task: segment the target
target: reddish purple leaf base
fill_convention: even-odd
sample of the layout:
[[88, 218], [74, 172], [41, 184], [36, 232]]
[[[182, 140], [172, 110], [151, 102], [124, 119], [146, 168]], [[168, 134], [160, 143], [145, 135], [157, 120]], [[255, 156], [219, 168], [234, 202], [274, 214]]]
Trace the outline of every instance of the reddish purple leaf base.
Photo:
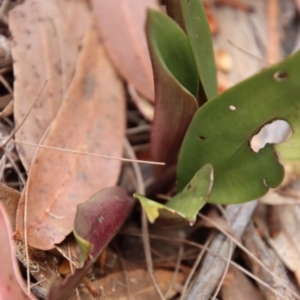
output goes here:
[[133, 206], [134, 200], [133, 198], [128, 196], [126, 192], [121, 187], [114, 187], [101, 190], [86, 202], [77, 206], [77, 212], [74, 227], [76, 234], [91, 244], [91, 250], [89, 254], [89, 257], [85, 262], [82, 268], [75, 270], [75, 272], [64, 280], [57, 280], [53, 282], [47, 300], [64, 300], [68, 298], [79, 284], [101, 252], [108, 243], [118, 231], [128, 216]]

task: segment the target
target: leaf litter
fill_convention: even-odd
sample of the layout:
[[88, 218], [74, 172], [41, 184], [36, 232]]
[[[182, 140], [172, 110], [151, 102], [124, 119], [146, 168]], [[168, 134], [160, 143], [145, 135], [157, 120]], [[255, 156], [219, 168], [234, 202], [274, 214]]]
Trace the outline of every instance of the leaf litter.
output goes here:
[[[34, 0], [30, 0], [12, 10], [9, 16], [9, 25], [13, 35], [12, 51], [15, 80], [14, 85], [14, 114], [16, 126], [22, 121], [32, 105], [34, 99], [33, 95], [37, 95], [45, 81], [49, 76], [49, 81], [46, 88], [42, 94], [39, 102], [16, 135], [16, 139], [39, 143], [47, 128], [54, 118], [68, 89], [75, 70], [81, 40], [87, 27], [90, 15], [86, 1], [47, 1], [47, 4]], [[35, 148], [18, 145], [18, 151], [24, 167], [28, 171], [35, 153]]]
[[[43, 81], [42, 83], [40, 82], [34, 93], [30, 94], [30, 97], [25, 97], [27, 98], [34, 99], [34, 98], [40, 89], [43, 84]], [[157, 261], [157, 257], [153, 254], [154, 264], [154, 269], [155, 267], [154, 274], [155, 274], [157, 269], [160, 270], [161, 270], [159, 266]], [[191, 261], [191, 258], [190, 260], [184, 260], [187, 259], [185, 257], [186, 253], [184, 250], [183, 257], [182, 255], [184, 262], [183, 266], [186, 265], [190, 265]], [[107, 275], [102, 278], [102, 279], [106, 278], [108, 280], [108, 284], [116, 282], [113, 278], [109, 277], [113, 275]], [[49, 133], [50, 132], [46, 133], [45, 138], [41, 143], [40, 141], [40, 137], [39, 140], [34, 143], [36, 144], [41, 144], [45, 145], [45, 141], [47, 141], [47, 137]], [[151, 251], [155, 251], [153, 253], [156, 253], [158, 251], [162, 249], [160, 248], [159, 248], [155, 250], [153, 247], [153, 239], [151, 242]], [[49, 157], [52, 157], [54, 153], [54, 151], [49, 151], [48, 154]], [[185, 230], [185, 234], [184, 237], [186, 237], [189, 235], [188, 230]], [[117, 239], [117, 243], [121, 245], [124, 244]], [[143, 252], [142, 248], [138, 247], [136, 248], [140, 250], [136, 250], [139, 251]], [[157, 279], [159, 278], [159, 282], [163, 280], [166, 280], [166, 278], [160, 279], [160, 277], [157, 278]], [[53, 169], [55, 169], [54, 164], [55, 160], [53, 158]], [[178, 291], [177, 289], [177, 295], [180, 294], [180, 287]], [[27, 110], [24, 109], [25, 114], [28, 110], [28, 107], [30, 107], [30, 104], [27, 108]], [[128, 272], [125, 271], [121, 274], [125, 274], [125, 277]], [[139, 122], [138, 119], [140, 117], [133, 117], [136, 118], [137, 122]], [[96, 152], [97, 153], [101, 153], [98, 148]], [[31, 169], [29, 172], [29, 181], [30, 179]], [[39, 150], [36, 155], [38, 156], [41, 150]], [[151, 286], [151, 281], [149, 281], [148, 286]], [[84, 294], [87, 295], [90, 293], [86, 291]], [[57, 217], [60, 215], [56, 215], [55, 213], [52, 215]], [[97, 285], [97, 283], [94, 279], [94, 284]], [[66, 155], [65, 153], [62, 153], [61, 156]], [[69, 154], [74, 157], [75, 154]], [[141, 273], [135, 273], [139, 275], [139, 278]], [[155, 296], [151, 296], [153, 297], [157, 296], [156, 295], [157, 294], [152, 294]], [[125, 287], [126, 285], [126, 281], [124, 281], [123, 286], [125, 282]], [[183, 284], [179, 282], [179, 286]], [[100, 285], [104, 285], [104, 283], [100, 283]], [[58, 147], [63, 147], [64, 145], [63, 146], [59, 145]], [[17, 75], [17, 82], [19, 77]], [[43, 80], [47, 79], [46, 78], [46, 75], [45, 77]], [[33, 141], [28, 139], [29, 142]], [[123, 290], [125, 292], [121, 292], [121, 294], [126, 292]], [[136, 296], [135, 293], [132, 294], [135, 296]], [[52, 213], [51, 209], [49, 212]], [[120, 284], [116, 283], [117, 286]], [[84, 201], [85, 201], [88, 199], [86, 198]], [[128, 277], [127, 275], [127, 278], [130, 278], [130, 276]], [[49, 130], [50, 130], [51, 133], [51, 127]], [[84, 150], [83, 152], [86, 150], [84, 149], [82, 150]], [[152, 230], [150, 227], [150, 231]], [[81, 114], [84, 115], [84, 114], [85, 113]], [[33, 153], [35, 151], [34, 149]], [[92, 161], [95, 162], [95, 160]], [[117, 279], [116, 279], [117, 281], [119, 280]], [[16, 85], [15, 88], [17, 87]], [[139, 123], [134, 123], [137, 124]], [[88, 151], [91, 152], [93, 151]], [[150, 234], [151, 236], [151, 231]], [[22, 74], [21, 76], [23, 76]], [[28, 101], [30, 101], [29, 99]], [[34, 112], [33, 114], [35, 114]], [[122, 253], [121, 255], [123, 255]], [[226, 254], [225, 256], [227, 256]], [[138, 257], [137, 255], [136, 257]], [[168, 261], [167, 259], [166, 261]], [[139, 270], [138, 268], [137, 270]], [[143, 297], [142, 299], [144, 299]], [[79, 25], [79, 22], [78, 23]], [[125, 124], [125, 121], [124, 122]], [[25, 150], [25, 147], [24, 148]], [[102, 162], [102, 159], [101, 160]], [[126, 246], [126, 243], [125, 244]], [[131, 251], [132, 253], [132, 250]], [[140, 268], [140, 265], [139, 266]]]
[[[85, 151], [115, 156], [122, 156], [125, 131], [125, 99], [123, 86], [107, 58], [93, 22], [92, 21], [86, 32], [73, 80], [55, 119], [43, 139], [43, 144], [53, 146], [70, 149], [77, 149]], [[22, 239], [24, 234], [24, 219], [25, 217], [29, 245], [44, 250], [53, 248], [55, 244], [60, 243], [72, 230], [77, 205], [85, 201], [95, 193], [103, 188], [115, 185], [118, 179], [122, 162], [114, 160], [101, 160], [95, 161], [92, 157], [55, 152], [41, 148], [36, 152], [34, 160], [29, 173], [27, 185], [20, 202], [17, 217], [17, 235]]]

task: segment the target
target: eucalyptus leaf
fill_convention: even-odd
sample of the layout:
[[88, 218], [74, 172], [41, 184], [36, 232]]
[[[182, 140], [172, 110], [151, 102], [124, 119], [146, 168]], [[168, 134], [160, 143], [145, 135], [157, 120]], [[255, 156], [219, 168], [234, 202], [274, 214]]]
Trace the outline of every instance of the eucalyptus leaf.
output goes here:
[[[190, 122], [197, 108], [196, 96], [198, 92], [198, 78], [196, 65], [190, 45], [185, 34], [176, 22], [161, 12], [153, 10], [149, 10], [146, 26], [146, 30], [152, 64], [154, 73], [155, 89], [155, 113], [151, 141], [151, 148], [153, 160], [166, 162], [167, 166], [175, 162], [185, 133]], [[157, 169], [157, 174], [163, 170], [163, 168]]]
[[[214, 184], [209, 202], [224, 204], [246, 202], [257, 198], [265, 194], [271, 188], [277, 187], [283, 181], [284, 171], [282, 166], [278, 161], [278, 157], [273, 145], [268, 144], [256, 154], [250, 147], [251, 138], [265, 125], [275, 120], [280, 119], [287, 121], [293, 130], [293, 137], [286, 143], [286, 147], [280, 145], [276, 148], [285, 160], [293, 152], [294, 159], [299, 159], [300, 147], [300, 116], [299, 112], [300, 106], [300, 86], [299, 82], [300, 70], [300, 52], [298, 52], [285, 61], [262, 72], [239, 84], [203, 105], [194, 116], [184, 139], [180, 153], [177, 173], [178, 187], [181, 191], [198, 170], [208, 163], [212, 164], [214, 171]], [[295, 147], [291, 152], [287, 151], [287, 147]]]
[[208, 201], [213, 184], [213, 170], [211, 165], [207, 164], [198, 171], [184, 189], [170, 200], [164, 205], [149, 199], [142, 195], [135, 193], [134, 197], [138, 198], [144, 209], [150, 222], [153, 223], [159, 217], [158, 221], [162, 224], [168, 226], [174, 226], [192, 225], [195, 221], [199, 211]]

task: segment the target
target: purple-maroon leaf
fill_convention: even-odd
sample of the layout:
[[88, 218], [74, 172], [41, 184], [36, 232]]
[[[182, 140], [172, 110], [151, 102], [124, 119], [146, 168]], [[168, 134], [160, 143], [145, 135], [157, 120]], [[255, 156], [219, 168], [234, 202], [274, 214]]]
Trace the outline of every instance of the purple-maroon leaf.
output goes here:
[[0, 299], [3, 300], [7, 299], [20, 300], [37, 300], [33, 295], [27, 295], [25, 285], [18, 268], [18, 263], [12, 251], [13, 247], [14, 249], [12, 238], [12, 232], [9, 218], [2, 203], [0, 203], [0, 241], [1, 245], [0, 250], [1, 263], [0, 274]]
[[84, 262], [82, 268], [74, 270], [76, 271], [64, 280], [56, 280], [52, 283], [47, 300], [64, 300], [68, 298], [79, 284], [99, 255], [104, 248], [117, 232], [128, 216], [133, 206], [134, 200], [133, 198], [128, 196], [126, 192], [121, 187], [114, 187], [101, 190], [86, 202], [77, 206], [77, 212], [73, 231], [82, 251]]

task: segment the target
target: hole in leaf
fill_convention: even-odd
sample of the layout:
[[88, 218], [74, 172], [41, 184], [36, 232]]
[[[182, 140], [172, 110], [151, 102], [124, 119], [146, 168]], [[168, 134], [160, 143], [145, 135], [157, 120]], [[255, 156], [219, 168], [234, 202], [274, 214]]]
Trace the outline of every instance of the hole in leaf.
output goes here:
[[262, 178], [263, 184], [267, 187], [269, 187], [267, 183], [265, 178]]
[[230, 110], [235, 111], [237, 109], [234, 105], [230, 105], [229, 108]]
[[279, 144], [287, 140], [291, 137], [292, 133], [292, 129], [289, 124], [289, 123], [283, 120], [277, 120], [269, 124], [264, 125], [257, 134], [252, 137], [250, 141], [250, 146], [252, 150], [256, 153], [261, 149], [268, 143], [269, 144]]
[[288, 76], [287, 72], [282, 70], [277, 71], [274, 75], [274, 77], [275, 81], [280, 82], [282, 82], [286, 80]]
[[207, 139], [203, 136], [199, 136], [200, 140], [206, 141], [205, 140]]

